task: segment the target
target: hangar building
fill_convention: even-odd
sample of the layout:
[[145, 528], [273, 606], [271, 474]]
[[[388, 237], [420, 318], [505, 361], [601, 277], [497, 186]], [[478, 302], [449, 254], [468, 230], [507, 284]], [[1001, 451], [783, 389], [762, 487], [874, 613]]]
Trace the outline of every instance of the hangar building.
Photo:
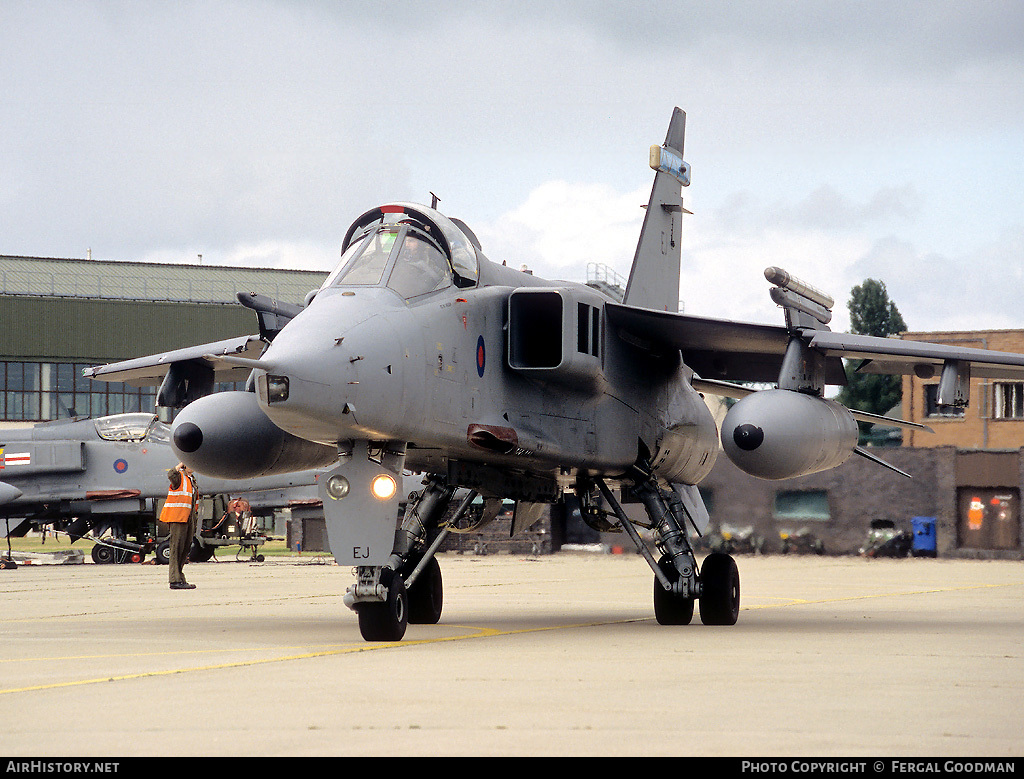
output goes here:
[[258, 332], [255, 314], [237, 303], [235, 293], [253, 291], [290, 303], [301, 303], [307, 292], [320, 286], [327, 273], [276, 269], [7, 256], [0, 259], [0, 303], [3, 313], [0, 335], [0, 426], [18, 426], [75, 416], [100, 416], [131, 411], [153, 411], [156, 389], [89, 381], [81, 375], [85, 367]]

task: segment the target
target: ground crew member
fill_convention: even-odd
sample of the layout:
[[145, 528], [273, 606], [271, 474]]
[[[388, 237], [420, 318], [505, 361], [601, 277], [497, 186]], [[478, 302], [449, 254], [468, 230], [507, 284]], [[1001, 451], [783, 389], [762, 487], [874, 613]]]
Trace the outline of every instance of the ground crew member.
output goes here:
[[183, 568], [187, 561], [196, 529], [197, 507], [198, 495], [193, 471], [181, 463], [168, 473], [170, 487], [159, 521], [166, 523], [170, 533], [169, 544], [169, 584], [171, 589], [194, 589], [196, 585], [186, 582], [183, 572]]

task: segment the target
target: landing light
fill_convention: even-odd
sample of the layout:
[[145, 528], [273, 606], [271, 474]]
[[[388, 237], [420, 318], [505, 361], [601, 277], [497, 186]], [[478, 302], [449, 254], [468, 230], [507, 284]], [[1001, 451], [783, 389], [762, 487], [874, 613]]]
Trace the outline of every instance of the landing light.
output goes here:
[[375, 497], [383, 501], [388, 500], [393, 497], [397, 489], [397, 484], [394, 478], [386, 474], [381, 474], [373, 478], [371, 485], [371, 491]]
[[327, 493], [332, 499], [339, 500], [347, 496], [350, 489], [350, 485], [347, 479], [343, 476], [336, 474], [328, 480], [325, 488]]

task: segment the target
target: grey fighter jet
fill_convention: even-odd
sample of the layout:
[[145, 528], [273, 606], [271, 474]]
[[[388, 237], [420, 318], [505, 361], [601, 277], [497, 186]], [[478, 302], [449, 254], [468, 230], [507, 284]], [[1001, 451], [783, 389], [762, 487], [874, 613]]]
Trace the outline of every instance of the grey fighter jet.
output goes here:
[[[168, 490], [167, 473], [180, 459], [171, 446], [171, 428], [148, 413], [125, 413], [93, 419], [85, 418], [42, 423], [26, 428], [0, 430], [0, 516], [5, 520], [8, 535], [18, 536], [34, 526], [51, 525], [77, 541], [89, 533], [97, 537], [91, 555], [96, 563], [139, 561], [152, 551], [166, 563], [166, 553], [156, 535], [156, 509]], [[287, 505], [292, 497], [316, 490], [318, 471], [303, 471], [244, 481], [202, 477], [199, 484], [202, 495], [252, 495], [262, 508]], [[194, 551], [210, 559], [213, 546], [240, 544], [254, 548], [266, 538], [239, 541], [200, 531]], [[274, 490], [265, 498], [260, 490]]]
[[152, 539], [156, 501], [167, 494], [167, 471], [178, 462], [170, 444], [170, 427], [157, 421], [153, 414], [131, 413], [92, 419], [71, 419], [0, 431], [0, 514], [8, 524], [8, 534], [18, 536], [35, 526], [50, 525], [77, 540], [91, 532], [106, 539], [94, 546], [93, 556], [96, 563], [140, 559], [155, 545]]
[[[830, 332], [832, 298], [774, 267], [765, 272], [786, 321], [776, 326], [689, 316], [678, 312], [683, 193], [691, 172], [683, 157], [685, 114], [676, 108], [664, 143], [649, 148], [654, 183], [622, 302], [582, 283], [548, 281], [487, 259], [469, 226], [428, 206], [393, 202], [364, 212], [347, 230], [336, 270], [300, 306], [240, 293], [239, 301], [257, 311], [260, 334], [86, 370], [94, 379], [159, 384], [158, 403], [184, 406], [171, 431], [175, 450], [198, 473], [235, 478], [313, 467], [329, 468], [320, 481], [330, 545], [338, 564], [356, 567], [356, 580], [345, 595], [366, 640], [401, 640], [409, 623], [437, 623], [442, 611], [442, 578], [434, 554], [444, 533], [479, 526], [494, 516], [500, 499], [516, 500], [512, 532], [529, 529], [544, 506], [573, 496], [588, 517], [618, 525], [634, 542], [654, 572], [654, 613], [661, 624], [689, 624], [696, 602], [703, 623], [734, 625], [740, 608], [740, 580], [734, 559], [715, 552], [699, 563], [689, 540], [709, 524], [697, 486], [713, 467], [720, 445], [737, 467], [765, 479], [786, 479], [838, 466], [858, 450], [856, 420], [884, 421], [849, 410], [824, 396], [825, 384], [844, 384], [842, 357], [860, 359], [862, 371], [940, 376], [938, 403], [965, 406], [969, 375], [1024, 378], [1024, 356]], [[396, 508], [402, 469], [425, 473], [424, 485], [396, 529]], [[657, 552], [648, 549], [622, 504], [626, 499], [643, 504]], [[701, 393], [738, 396], [719, 432]], [[215, 381], [228, 380], [248, 373], [247, 391], [207, 394]], [[756, 392], [737, 382], [770, 383], [773, 388]], [[466, 521], [472, 500], [485, 507]]]

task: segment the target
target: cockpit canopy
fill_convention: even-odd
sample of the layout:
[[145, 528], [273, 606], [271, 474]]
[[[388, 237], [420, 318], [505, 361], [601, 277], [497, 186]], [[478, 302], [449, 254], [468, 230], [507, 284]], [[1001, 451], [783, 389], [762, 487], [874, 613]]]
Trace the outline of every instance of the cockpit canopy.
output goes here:
[[365, 213], [354, 222], [344, 238], [341, 261], [320, 289], [341, 286], [387, 286], [406, 300], [451, 286], [467, 287], [476, 285], [479, 274], [479, 262], [474, 241], [454, 222], [433, 209], [401, 203], [382, 206]]
[[169, 443], [170, 439], [169, 426], [159, 421], [155, 415], [143, 413], [126, 413], [97, 418], [94, 422], [94, 426], [99, 437], [104, 440], [126, 442], [140, 442], [145, 441]]

